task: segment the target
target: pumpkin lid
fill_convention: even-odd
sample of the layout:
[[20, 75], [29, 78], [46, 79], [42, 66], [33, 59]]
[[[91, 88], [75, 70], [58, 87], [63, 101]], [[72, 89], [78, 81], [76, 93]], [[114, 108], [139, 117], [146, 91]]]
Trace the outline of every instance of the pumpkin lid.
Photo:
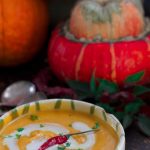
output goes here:
[[145, 27], [144, 18], [143, 7], [141, 1], [142, 0], [89, 0], [80, 0], [79, 3], [78, 1], [72, 11], [69, 23], [69, 29], [72, 34], [77, 38], [80, 38], [93, 39], [98, 36], [102, 38], [110, 40], [119, 39], [127, 36], [131, 36], [136, 37], [141, 33], [144, 31], [144, 25]]

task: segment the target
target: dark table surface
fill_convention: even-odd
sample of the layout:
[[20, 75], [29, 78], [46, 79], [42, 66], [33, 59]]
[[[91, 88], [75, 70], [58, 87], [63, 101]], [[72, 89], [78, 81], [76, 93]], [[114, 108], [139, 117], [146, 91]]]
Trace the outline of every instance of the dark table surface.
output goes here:
[[[41, 55], [40, 53], [40, 57], [36, 57], [36, 59], [35, 59], [31, 62], [29, 64], [14, 68], [0, 68], [0, 94], [4, 89], [4, 88], [15, 81], [22, 80], [27, 80], [32, 81], [34, 77], [38, 74], [39, 71], [47, 65], [45, 58], [46, 54]], [[150, 138], [147, 137], [141, 133], [140, 133], [138, 129], [133, 125], [128, 129], [126, 131], [126, 150], [150, 150]]]

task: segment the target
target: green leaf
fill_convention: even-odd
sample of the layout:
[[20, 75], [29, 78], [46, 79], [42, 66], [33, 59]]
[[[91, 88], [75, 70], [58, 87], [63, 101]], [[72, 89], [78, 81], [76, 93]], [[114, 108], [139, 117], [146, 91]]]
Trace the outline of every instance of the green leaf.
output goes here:
[[43, 128], [45, 126], [42, 124], [40, 124], [40, 128]]
[[56, 149], [61, 150], [65, 150], [67, 148], [64, 146], [58, 146], [58, 148]]
[[114, 114], [122, 123], [122, 121], [124, 117], [124, 112], [115, 112]]
[[88, 92], [90, 93], [86, 92], [88, 93], [82, 92], [77, 91], [76, 93], [77, 93], [79, 99], [82, 100], [87, 98], [91, 98], [93, 96], [92, 93]]
[[139, 115], [138, 120], [138, 126], [139, 128], [145, 135], [150, 136], [150, 118], [146, 116], [142, 115]]
[[123, 119], [123, 123], [122, 121], [123, 126], [125, 129], [129, 127], [132, 123], [133, 121], [133, 116], [131, 115], [125, 115]]
[[17, 134], [15, 135], [16, 139], [18, 139], [22, 136], [19, 134]]
[[145, 72], [143, 71], [141, 71], [137, 73], [127, 77], [128, 78], [124, 81], [127, 83], [135, 83], [141, 80], [144, 75]]
[[145, 104], [143, 100], [140, 98], [136, 97], [134, 101], [132, 102], [135, 103], [140, 103], [141, 105]]
[[99, 85], [97, 89], [97, 94], [100, 94], [105, 91], [106, 92], [110, 93], [111, 94], [118, 92], [118, 88], [119, 89], [117, 84], [114, 83], [104, 79], [101, 79]]
[[138, 96], [147, 92], [150, 92], [150, 88], [138, 85], [139, 86], [134, 87], [134, 91], [133, 91], [136, 96]]
[[94, 95], [96, 91], [96, 84], [94, 75], [93, 74], [90, 82], [90, 90]]
[[92, 128], [92, 129], [96, 129], [100, 128], [100, 126], [99, 122], [95, 122], [95, 124]]
[[30, 120], [34, 121], [39, 119], [38, 116], [34, 115], [30, 115]]
[[106, 110], [106, 112], [110, 113], [114, 113], [115, 112], [114, 108], [109, 105], [110, 104], [98, 103], [100, 104], [96, 104], [98, 105]]
[[66, 147], [70, 147], [71, 143], [67, 142], [65, 145]]
[[78, 92], [78, 91], [81, 92], [88, 93], [90, 89], [89, 90], [89, 86], [88, 83], [81, 82], [79, 81], [71, 80], [67, 82], [68, 86], [72, 88], [73, 89]]
[[71, 80], [67, 82], [69, 87], [73, 89], [75, 91], [78, 96], [78, 98], [82, 100], [93, 96], [93, 93], [91, 91], [88, 83], [78, 81], [72, 80]]
[[21, 132], [25, 129], [23, 128], [18, 128], [17, 131], [19, 132]]
[[144, 103], [141, 99], [138, 99], [134, 101], [135, 102], [129, 103], [129, 104], [125, 106], [125, 113], [128, 114], [134, 115], [134, 114], [138, 113], [142, 105], [143, 107]]

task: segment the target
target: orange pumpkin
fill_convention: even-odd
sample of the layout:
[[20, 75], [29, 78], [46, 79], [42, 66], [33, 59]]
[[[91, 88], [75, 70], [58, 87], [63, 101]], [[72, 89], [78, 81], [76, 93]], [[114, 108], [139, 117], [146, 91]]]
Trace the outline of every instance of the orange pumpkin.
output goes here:
[[83, 0], [78, 2], [75, 6], [72, 12], [69, 24], [69, 28], [71, 33], [77, 38], [85, 38], [87, 39], [102, 38], [110, 40], [115, 39], [121, 38], [127, 36], [138, 36], [144, 29], [144, 25], [143, 10], [141, 6], [141, 0], [88, 0]]
[[46, 35], [48, 27], [48, 11], [47, 4], [45, 0], [0, 0], [0, 66], [12, 66], [21, 64], [26, 62], [30, 60], [37, 52], [41, 47], [45, 40]]
[[91, 77], [94, 73], [95, 77], [109, 80], [117, 83], [121, 85], [124, 84], [125, 79], [130, 75], [134, 74], [141, 71], [144, 71], [144, 75], [140, 83], [150, 83], [150, 34], [149, 34], [141, 39], [128, 41], [124, 40], [111, 43], [109, 42], [96, 42], [88, 43], [84, 42], [74, 41], [62, 34], [62, 26], [58, 26], [53, 32], [49, 46], [49, 53], [48, 51], [49, 62], [51, 69], [57, 76], [60, 79], [65, 81], [70, 80], [75, 80], [85, 82], [90, 82]]
[[[150, 26], [149, 20], [144, 18], [142, 5], [140, 0], [82, 0], [76, 4], [72, 12], [71, 17], [68, 25], [68, 22], [57, 27], [54, 31], [50, 40], [48, 56], [51, 69], [59, 78], [65, 81], [70, 80], [75, 80], [85, 82], [90, 82], [91, 77], [94, 73], [95, 77], [109, 80], [117, 83], [121, 85], [124, 84], [125, 79], [130, 75], [134, 74], [141, 71], [145, 73], [140, 83], [150, 83]], [[84, 9], [85, 7], [90, 8], [85, 13]], [[99, 39], [95, 39], [97, 35], [103, 37]], [[107, 17], [108, 13], [110, 18], [110, 21]], [[118, 9], [120, 10], [118, 13]]]

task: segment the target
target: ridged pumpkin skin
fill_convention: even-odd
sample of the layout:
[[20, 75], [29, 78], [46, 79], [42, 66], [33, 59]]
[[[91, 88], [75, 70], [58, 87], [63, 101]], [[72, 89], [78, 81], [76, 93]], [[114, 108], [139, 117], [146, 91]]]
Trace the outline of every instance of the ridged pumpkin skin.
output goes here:
[[130, 75], [136, 73], [140, 71], [145, 71], [144, 77], [142, 79], [142, 83], [150, 82], [150, 35], [149, 35], [141, 40], [129, 41], [116, 42], [112, 43], [106, 42], [90, 43], [88, 44], [80, 42], [75, 42], [67, 38], [60, 33], [62, 27], [57, 27], [55, 31], [53, 32], [49, 47], [49, 54], [48, 52], [49, 59], [49, 63], [53, 72], [62, 80], [77, 80], [87, 82], [89, 82], [94, 71], [97, 78], [103, 78], [123, 85], [125, 79]]
[[48, 26], [48, 10], [46, 0], [0, 0], [0, 66], [12, 66], [21, 64], [26, 62], [30, 60], [37, 52], [41, 47], [45, 40], [47, 32]]
[[118, 39], [127, 36], [131, 36], [135, 37], [139, 35], [144, 29], [144, 20], [143, 13], [140, 0], [80, 0], [75, 6], [72, 11], [69, 23], [69, 29], [72, 34], [77, 38], [79, 39], [80, 38], [93, 39], [97, 37], [100, 37], [104, 39], [111, 40]]

